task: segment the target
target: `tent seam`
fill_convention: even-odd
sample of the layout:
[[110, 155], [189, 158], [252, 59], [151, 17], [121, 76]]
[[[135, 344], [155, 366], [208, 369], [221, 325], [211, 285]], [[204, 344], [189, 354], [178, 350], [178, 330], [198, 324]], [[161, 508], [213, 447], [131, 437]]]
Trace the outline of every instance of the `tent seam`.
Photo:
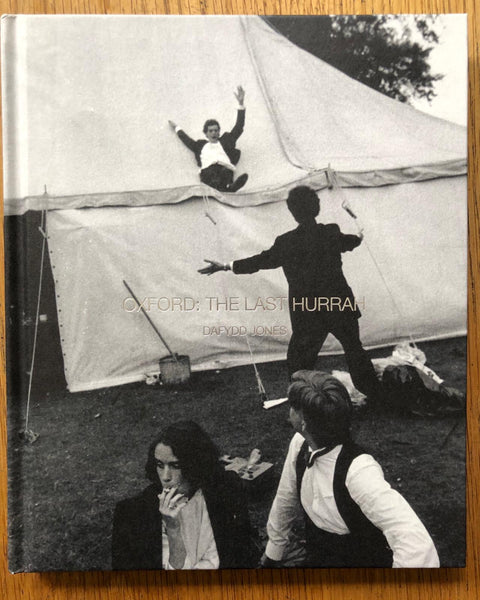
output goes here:
[[268, 93], [265, 81], [260, 71], [259, 65], [256, 59], [254, 50], [247, 30], [246, 21], [247, 17], [241, 17], [240, 20], [245, 39], [252, 65], [253, 65], [256, 77], [265, 100], [269, 109], [282, 150], [288, 162], [293, 166], [307, 172], [312, 170], [300, 162], [302, 164], [297, 164], [290, 156], [284, 143], [281, 133], [282, 129], [278, 123], [278, 117], [274, 110], [273, 104], [269, 94]]

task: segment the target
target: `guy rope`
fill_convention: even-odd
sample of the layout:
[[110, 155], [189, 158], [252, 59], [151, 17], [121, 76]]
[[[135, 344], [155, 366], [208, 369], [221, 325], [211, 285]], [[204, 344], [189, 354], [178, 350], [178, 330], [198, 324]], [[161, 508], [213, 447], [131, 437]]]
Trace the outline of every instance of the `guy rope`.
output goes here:
[[326, 171], [326, 175], [329, 188], [334, 190], [340, 197], [342, 201], [342, 207], [354, 221], [359, 233], [362, 238], [362, 243], [366, 248], [374, 264], [391, 300], [393, 305], [406, 329], [411, 344], [416, 348], [416, 345], [410, 330], [408, 326], [406, 326], [406, 320], [397, 302], [393, 293], [390, 288], [386, 279], [382, 272], [381, 268], [364, 236], [364, 230], [362, 225], [356, 214], [349, 203], [343, 190], [340, 186], [335, 171], [329, 166]]

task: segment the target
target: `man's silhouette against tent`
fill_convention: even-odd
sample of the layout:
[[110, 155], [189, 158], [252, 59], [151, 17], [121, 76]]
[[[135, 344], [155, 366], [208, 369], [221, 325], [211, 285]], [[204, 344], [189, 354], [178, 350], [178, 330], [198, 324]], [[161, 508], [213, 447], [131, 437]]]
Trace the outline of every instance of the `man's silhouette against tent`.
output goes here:
[[203, 132], [207, 139], [199, 140], [193, 140], [175, 123], [169, 120], [170, 127], [175, 131], [182, 142], [194, 153], [197, 163], [200, 168], [200, 178], [202, 182], [222, 192], [235, 192], [245, 185], [249, 176], [245, 173], [234, 179], [235, 166], [240, 158], [240, 150], [236, 148], [236, 142], [243, 131], [245, 120], [245, 110], [244, 101], [245, 93], [242, 87], [238, 86], [237, 90], [234, 94], [239, 104], [236, 123], [233, 129], [220, 135], [220, 125], [217, 120], [210, 119], [205, 122]]
[[303, 185], [291, 190], [286, 203], [292, 215], [299, 224], [297, 228], [278, 237], [271, 248], [251, 257], [225, 264], [207, 260], [209, 265], [198, 272], [209, 275], [221, 270], [231, 270], [236, 274], [251, 274], [263, 269], [274, 269], [282, 266], [289, 285], [289, 304], [292, 332], [287, 354], [287, 365], [290, 376], [298, 370], [314, 368], [317, 356], [328, 334], [332, 333], [342, 345], [353, 382], [356, 388], [366, 395], [371, 403], [375, 403], [379, 396], [379, 384], [372, 364], [361, 344], [358, 321], [360, 314], [352, 291], [343, 275], [341, 253], [355, 249], [361, 242], [364, 236], [342, 234], [337, 224], [323, 224], [315, 222], [320, 210], [319, 198], [314, 190]]

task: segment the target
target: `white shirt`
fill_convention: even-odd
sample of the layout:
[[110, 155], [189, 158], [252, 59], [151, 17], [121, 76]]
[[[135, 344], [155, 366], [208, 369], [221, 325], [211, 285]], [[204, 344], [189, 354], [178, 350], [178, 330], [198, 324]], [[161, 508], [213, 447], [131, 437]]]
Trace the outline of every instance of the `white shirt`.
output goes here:
[[[220, 164], [234, 171], [235, 171], [235, 166], [230, 161], [220, 142], [213, 143], [211, 142], [207, 142], [202, 149], [200, 154], [201, 166], [201, 170], [202, 170], [216, 163]], [[245, 110], [245, 105], [239, 105], [237, 110]], [[179, 126], [175, 126], [175, 133], [183, 129]]]
[[[202, 491], [199, 489], [182, 509], [179, 514], [181, 533], [186, 552], [185, 562], [182, 569], [219, 569], [219, 558], [205, 500]], [[162, 558], [163, 568], [167, 570], [174, 570], [169, 561], [169, 543], [164, 524], [162, 522]]]
[[222, 146], [220, 142], [213, 143], [208, 141], [203, 147], [200, 154], [201, 166], [201, 170], [205, 169], [213, 164], [219, 164], [234, 171], [235, 167], [231, 164], [228, 156]]
[[[412, 567], [416, 568], [439, 567], [439, 558], [432, 540], [426, 529], [406, 500], [385, 481], [381, 467], [370, 455], [362, 454], [353, 460], [346, 476], [346, 486], [351, 497], [359, 506], [367, 518], [383, 532], [393, 553], [393, 567]], [[335, 501], [333, 489], [333, 480], [336, 462], [342, 447], [340, 444], [328, 453], [317, 457], [312, 467], [306, 470], [302, 480], [301, 491], [301, 505], [316, 526], [328, 532], [338, 534], [348, 534], [349, 530], [338, 511]], [[266, 549], [267, 556], [274, 560], [281, 560], [288, 541], [288, 537], [294, 520], [301, 512], [300, 502], [298, 498], [296, 476], [296, 459], [305, 439], [297, 432], [291, 441], [278, 488], [270, 513], [267, 525], [268, 541]]]

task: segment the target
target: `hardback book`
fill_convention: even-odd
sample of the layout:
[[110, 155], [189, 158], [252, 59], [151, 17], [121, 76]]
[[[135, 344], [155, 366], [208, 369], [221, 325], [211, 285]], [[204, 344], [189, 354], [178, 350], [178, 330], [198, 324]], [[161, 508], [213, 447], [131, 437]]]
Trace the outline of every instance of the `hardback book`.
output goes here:
[[465, 565], [465, 430], [467, 267], [466, 15], [270, 16], [61, 16], [3, 15], [1, 33], [8, 402], [9, 562], [10, 571], [312, 567], [457, 567]]

